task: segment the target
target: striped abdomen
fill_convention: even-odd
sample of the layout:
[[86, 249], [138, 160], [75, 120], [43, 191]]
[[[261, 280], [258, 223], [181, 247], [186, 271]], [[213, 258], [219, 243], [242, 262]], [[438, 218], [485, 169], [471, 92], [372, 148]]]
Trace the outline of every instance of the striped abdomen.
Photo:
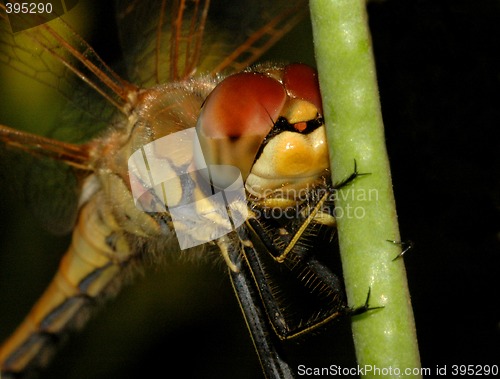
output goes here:
[[107, 207], [103, 206], [102, 197], [97, 194], [81, 208], [78, 223], [74, 230], [71, 244], [60, 264], [58, 271], [50, 284], [23, 322], [12, 335], [0, 348], [1, 377], [4, 378], [43, 366], [48, 362], [54, 346], [63, 334], [82, 325], [88, 318], [89, 312], [95, 302], [116, 289], [135, 253], [127, 239], [127, 233], [120, 229], [111, 215], [105, 213]]

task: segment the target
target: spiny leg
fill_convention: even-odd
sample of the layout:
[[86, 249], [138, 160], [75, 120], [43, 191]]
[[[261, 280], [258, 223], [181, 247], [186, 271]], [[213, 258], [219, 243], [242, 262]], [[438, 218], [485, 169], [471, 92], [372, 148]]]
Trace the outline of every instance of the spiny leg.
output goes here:
[[241, 248], [248, 249], [253, 249], [251, 242], [245, 237], [245, 233], [240, 233], [241, 243], [222, 237], [218, 242], [219, 246], [226, 251], [230, 259], [234, 263], [238, 270], [229, 270], [231, 280], [233, 288], [237, 296], [245, 321], [250, 332], [254, 346], [257, 352], [264, 374], [267, 379], [292, 379], [295, 377], [291, 368], [278, 351], [273, 337], [269, 330], [269, 326], [265, 312], [260, 306], [261, 302], [260, 298], [255, 288], [255, 282], [241, 253]]
[[[300, 243], [295, 245], [288, 253], [285, 259], [279, 263], [275, 260], [266, 263], [266, 254], [272, 256], [279, 255], [281, 252], [271, 252], [276, 247], [267, 245], [261, 240], [263, 245], [261, 249], [245, 249], [245, 254], [254, 279], [258, 286], [259, 293], [275, 332], [283, 340], [294, 338], [327, 323], [333, 319], [349, 313], [349, 309], [346, 304], [343, 287], [340, 279], [321, 261], [317, 260], [313, 254], [303, 250]], [[312, 297], [323, 304], [328, 305], [327, 309], [318, 309], [318, 313], [312, 313], [298, 325], [290, 324], [284, 308], [280, 307], [279, 294], [275, 294], [273, 290], [273, 284], [269, 279], [270, 264], [277, 265], [286, 270], [300, 283], [302, 288]], [[253, 233], [257, 233], [255, 227], [258, 231], [258, 222], [251, 220]], [[268, 250], [260, 255], [260, 250]], [[252, 239], [256, 242], [257, 235]]]
[[[309, 192], [308, 199], [298, 207], [295, 218], [288, 221], [277, 230], [266, 223], [266, 217], [250, 217], [247, 221], [247, 226], [253, 235], [252, 240], [261, 244], [257, 250], [245, 251], [253, 275], [258, 287], [259, 292], [275, 331], [282, 340], [293, 338], [343, 315], [350, 315], [355, 312], [347, 306], [343, 286], [339, 277], [332, 272], [329, 267], [315, 257], [315, 245], [308, 246], [307, 238], [313, 236], [315, 228], [326, 227], [331, 229], [331, 236], [335, 231], [334, 206], [331, 195], [336, 191], [348, 185], [357, 178], [368, 174], [358, 172], [356, 161], [354, 161], [354, 172], [348, 177], [336, 185], [316, 188]], [[286, 266], [293, 275], [302, 281], [304, 287], [310, 294], [329, 306], [328, 311], [320, 311], [309, 318], [301, 321], [300, 325], [292, 325], [288, 322], [284, 310], [280, 307], [278, 299], [279, 295], [274, 294], [272, 283], [269, 283], [269, 263], [265, 264], [265, 256], [259, 255], [260, 251], [265, 251], [275, 260], [274, 264]], [[362, 313], [361, 309], [369, 309], [367, 303], [364, 307], [355, 308], [356, 314]]]

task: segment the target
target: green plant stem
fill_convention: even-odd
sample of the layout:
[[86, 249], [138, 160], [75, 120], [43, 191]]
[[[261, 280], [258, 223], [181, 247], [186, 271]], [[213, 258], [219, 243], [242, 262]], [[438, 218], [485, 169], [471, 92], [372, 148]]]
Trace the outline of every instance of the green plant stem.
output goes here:
[[[370, 307], [381, 307], [353, 317], [352, 326], [358, 364], [363, 368], [387, 370], [379, 373], [367, 371], [363, 377], [422, 377], [418, 372], [420, 364], [414, 321], [403, 259], [392, 260], [401, 252], [401, 246], [387, 241], [400, 239], [383, 127], [373, 55], [365, 5], [362, 0], [311, 0], [310, 4], [315, 48], [326, 123], [333, 182], [338, 183], [353, 173], [355, 159], [359, 172], [371, 175], [360, 176], [338, 192], [336, 203], [340, 246], [344, 276], [349, 304], [354, 307], [363, 305], [371, 288]], [[411, 376], [404, 369], [415, 370]]]

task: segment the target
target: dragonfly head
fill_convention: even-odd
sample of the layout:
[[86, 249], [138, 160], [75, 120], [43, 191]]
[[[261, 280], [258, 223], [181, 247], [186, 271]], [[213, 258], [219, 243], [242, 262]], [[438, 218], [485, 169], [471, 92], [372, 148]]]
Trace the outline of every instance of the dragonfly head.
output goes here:
[[256, 198], [272, 197], [275, 192], [285, 189], [301, 190], [312, 186], [318, 179], [324, 176], [329, 166], [326, 140], [322, 114], [322, 105], [316, 71], [311, 67], [301, 64], [292, 64], [284, 66], [274, 66], [268, 65], [258, 66], [248, 71], [230, 76], [224, 80], [213, 90], [204, 103], [197, 125], [197, 131], [205, 160], [208, 165], [229, 165], [238, 167], [244, 180], [247, 191]]

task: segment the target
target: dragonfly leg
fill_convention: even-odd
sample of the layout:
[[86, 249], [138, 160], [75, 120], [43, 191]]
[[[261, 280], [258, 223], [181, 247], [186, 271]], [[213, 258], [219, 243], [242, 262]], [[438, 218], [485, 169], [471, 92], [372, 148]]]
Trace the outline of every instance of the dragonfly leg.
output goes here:
[[346, 303], [343, 286], [340, 279], [324, 264], [311, 255], [304, 255], [296, 251], [301, 249], [299, 244], [297, 248], [293, 248], [288, 254], [286, 258], [280, 265], [286, 266], [286, 270], [301, 283], [301, 287], [321, 304], [327, 307], [305, 317], [299, 324], [291, 324], [286, 311], [281, 305], [279, 298], [281, 294], [273, 292], [273, 284], [269, 282], [269, 263], [264, 255], [260, 254], [254, 249], [245, 249], [245, 256], [255, 281], [258, 285], [258, 292], [275, 332], [281, 340], [287, 340], [303, 335], [316, 328], [336, 318], [350, 314], [350, 310]]
[[[253, 343], [258, 355], [264, 374], [267, 379], [291, 379], [295, 377], [292, 370], [288, 364], [277, 349], [274, 337], [270, 332], [270, 329], [265, 312], [260, 306], [261, 300], [254, 286], [254, 280], [241, 254], [241, 244], [233, 244], [227, 247], [232, 261], [239, 266], [239, 270], [229, 269], [230, 276], [233, 287], [238, 299], [246, 323], [251, 335]], [[253, 249], [251, 242], [248, 240], [244, 241], [245, 249]]]

